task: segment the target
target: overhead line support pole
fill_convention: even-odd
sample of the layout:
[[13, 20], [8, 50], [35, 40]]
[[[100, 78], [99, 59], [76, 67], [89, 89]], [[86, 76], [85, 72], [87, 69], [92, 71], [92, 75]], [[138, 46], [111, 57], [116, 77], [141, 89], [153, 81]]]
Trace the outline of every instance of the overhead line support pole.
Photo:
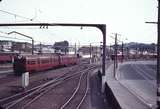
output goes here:
[[104, 24], [101, 29], [101, 30], [103, 34], [103, 53], [102, 62], [103, 60], [102, 65], [102, 74], [104, 77], [105, 73], [105, 68], [106, 54], [106, 26]]
[[121, 51], [122, 49], [121, 53], [122, 51], [122, 63], [124, 59], [124, 45], [122, 40], [122, 46]]
[[76, 43], [75, 44], [75, 56], [77, 54], [77, 50]]
[[160, 0], [158, 0], [158, 22], [157, 29], [158, 33], [157, 44], [157, 107], [158, 105], [157, 109], [159, 109], [160, 107]]
[[92, 46], [90, 42], [89, 52], [90, 54], [90, 64], [92, 63], [92, 59], [91, 61], [92, 57]]
[[115, 77], [117, 65], [117, 33], [115, 33], [115, 39], [114, 52], [114, 77]]
[[117, 58], [118, 60], [117, 56], [117, 52], [118, 54], [117, 49], [118, 51], [117, 44], [117, 34], [114, 35], [116, 35], [115, 38], [115, 59], [116, 69], [118, 66], [118, 61]]
[[32, 37], [32, 56], [34, 53], [34, 41]]
[[145, 22], [148, 23], [153, 24], [157, 24], [157, 34], [158, 32], [157, 37], [157, 79], [156, 77], [157, 83], [157, 109], [160, 109], [160, 0], [158, 0], [158, 22]]

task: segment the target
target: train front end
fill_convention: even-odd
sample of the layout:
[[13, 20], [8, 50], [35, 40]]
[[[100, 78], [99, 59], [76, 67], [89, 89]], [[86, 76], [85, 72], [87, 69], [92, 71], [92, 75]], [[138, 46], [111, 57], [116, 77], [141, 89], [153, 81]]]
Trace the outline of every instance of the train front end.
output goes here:
[[21, 74], [26, 72], [26, 64], [25, 66], [26, 62], [26, 58], [20, 55], [16, 56], [14, 58], [13, 68], [14, 70], [14, 74], [19, 76], [23, 75]]

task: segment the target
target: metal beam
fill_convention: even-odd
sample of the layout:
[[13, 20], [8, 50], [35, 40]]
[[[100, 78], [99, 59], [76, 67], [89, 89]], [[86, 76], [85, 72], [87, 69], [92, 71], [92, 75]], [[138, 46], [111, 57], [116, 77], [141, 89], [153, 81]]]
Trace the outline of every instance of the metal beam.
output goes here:
[[157, 30], [158, 34], [157, 38], [158, 36], [157, 41], [157, 107], [158, 105], [157, 109], [159, 109], [160, 107], [160, 0], [158, 0], [158, 21]]
[[34, 53], [34, 39], [31, 37], [27, 35], [20, 33], [16, 31], [11, 31], [13, 32], [9, 32], [8, 34], [12, 34], [15, 33], [23, 36], [31, 39], [32, 41], [32, 56]]
[[48, 26], [77, 26], [84, 27], [82, 26], [91, 27], [96, 27], [101, 30], [103, 37], [103, 55], [102, 70], [102, 75], [105, 75], [105, 66], [106, 52], [106, 24], [87, 24], [73, 23], [0, 23], [0, 27], [5, 26], [39, 26], [41, 27], [39, 28], [44, 27], [48, 28]]
[[88, 26], [92, 27], [96, 27], [100, 29], [101, 27], [102, 29], [102, 26], [106, 25], [104, 24], [85, 24], [71, 23], [1, 23], [0, 26], [83, 26], [81, 27], [86, 26], [90, 27]]

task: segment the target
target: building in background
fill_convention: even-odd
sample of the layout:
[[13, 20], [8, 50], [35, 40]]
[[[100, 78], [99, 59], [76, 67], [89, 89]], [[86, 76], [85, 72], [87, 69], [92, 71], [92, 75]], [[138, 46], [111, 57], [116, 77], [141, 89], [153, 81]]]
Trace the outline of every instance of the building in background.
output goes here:
[[13, 42], [13, 41], [4, 40], [0, 40], [0, 51], [11, 51], [12, 46]]

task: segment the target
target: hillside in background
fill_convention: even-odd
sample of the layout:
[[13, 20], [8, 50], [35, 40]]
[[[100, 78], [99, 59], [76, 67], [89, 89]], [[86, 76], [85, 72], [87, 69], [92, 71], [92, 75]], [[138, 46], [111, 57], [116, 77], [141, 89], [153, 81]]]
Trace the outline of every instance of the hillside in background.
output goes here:
[[[157, 45], [153, 43], [149, 44], [139, 43], [133, 42], [129, 42], [131, 43], [126, 43], [124, 44], [124, 48], [132, 49], [135, 50], [144, 51], [155, 52], [156, 51], [156, 47]], [[119, 45], [119, 48], [121, 48], [121, 45]]]

